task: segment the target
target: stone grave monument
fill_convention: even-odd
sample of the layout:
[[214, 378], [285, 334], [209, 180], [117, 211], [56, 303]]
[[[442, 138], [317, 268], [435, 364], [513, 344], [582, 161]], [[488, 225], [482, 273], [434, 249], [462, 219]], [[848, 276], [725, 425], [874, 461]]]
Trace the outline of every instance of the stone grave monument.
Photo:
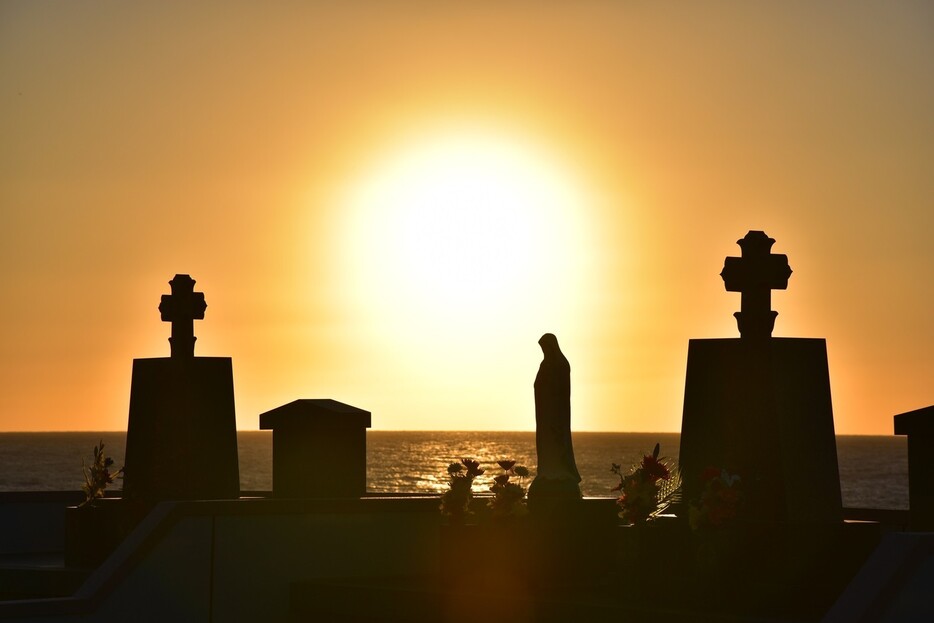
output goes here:
[[908, 439], [909, 493], [910, 525], [913, 530], [934, 531], [934, 405], [899, 414], [894, 416], [894, 431], [896, 435], [906, 435]]
[[740, 241], [741, 257], [727, 257], [721, 274], [727, 291], [741, 293], [741, 312], [735, 312], [740, 338], [689, 340], [680, 450], [680, 464], [685, 500], [696, 499], [701, 489], [700, 474], [709, 466], [728, 470], [741, 476], [744, 494], [742, 513], [747, 520], [804, 523], [842, 522], [842, 507], [825, 339], [771, 337], [777, 312], [771, 310], [771, 289], [785, 289], [792, 271], [785, 256], [769, 252], [775, 241], [761, 231], [751, 231]]
[[231, 358], [222, 357], [194, 357], [193, 321], [203, 319], [207, 305], [203, 293], [193, 291], [195, 282], [188, 274], [178, 274], [170, 281], [171, 295], [163, 295], [159, 307], [163, 321], [171, 322], [170, 358], [135, 359], [133, 365], [124, 473], [124, 494], [126, 498], [148, 501], [175, 499], [222, 499], [239, 497], [239, 469]]
[[288, 498], [355, 498], [366, 495], [366, 431], [371, 425], [371, 412], [329, 399], [299, 399], [260, 415], [260, 430], [273, 430], [273, 496]]

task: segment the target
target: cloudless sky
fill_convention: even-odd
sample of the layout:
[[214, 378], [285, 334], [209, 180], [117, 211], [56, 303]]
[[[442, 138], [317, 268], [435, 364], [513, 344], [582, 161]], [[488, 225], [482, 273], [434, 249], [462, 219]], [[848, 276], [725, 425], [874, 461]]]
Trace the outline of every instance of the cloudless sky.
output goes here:
[[374, 429], [534, 429], [532, 384], [541, 356], [537, 339], [554, 331], [571, 364], [575, 430], [678, 431], [689, 338], [735, 337], [739, 295], [725, 292], [718, 272], [748, 229], [765, 230], [794, 269], [787, 291], [773, 293], [777, 336], [827, 338], [837, 433], [890, 434], [894, 414], [934, 403], [934, 244], [934, 5], [926, 2], [490, 2], [214, 3], [6, 0], [0, 11], [0, 431], [125, 429], [132, 358], [167, 356], [169, 328], [156, 309], [174, 273], [190, 273], [209, 302], [205, 320], [196, 322], [196, 355], [232, 357], [239, 428], [256, 429], [260, 413], [297, 398], [329, 397], [373, 411]]

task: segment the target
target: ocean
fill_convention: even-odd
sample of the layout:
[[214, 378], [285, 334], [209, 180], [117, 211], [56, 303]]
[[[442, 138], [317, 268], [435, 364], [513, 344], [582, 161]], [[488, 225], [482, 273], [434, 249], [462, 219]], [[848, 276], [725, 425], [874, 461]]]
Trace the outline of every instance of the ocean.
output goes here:
[[[480, 461], [489, 472], [475, 482], [475, 491], [486, 491], [497, 470], [496, 460], [513, 459], [529, 467], [534, 476], [535, 450], [533, 432], [367, 431], [367, 490], [376, 493], [438, 493], [446, 488], [446, 466], [462, 457], [471, 457]], [[125, 432], [79, 433], [0, 433], [0, 491], [54, 491], [77, 490], [83, 482], [82, 462], [91, 462], [93, 446], [103, 439], [106, 454], [122, 466], [125, 444]], [[845, 436], [837, 436], [837, 449], [844, 506], [854, 508], [908, 509], [907, 439], [894, 436]], [[661, 455], [677, 460], [680, 436], [676, 433], [581, 433], [573, 433], [573, 442], [584, 494], [590, 496], [612, 496], [611, 488], [619, 482], [610, 470], [612, 462], [626, 467], [639, 461], [643, 453], [650, 453], [656, 442], [661, 444]], [[238, 435], [241, 487], [245, 491], [265, 491], [272, 489], [272, 434], [267, 431], [240, 431]]]

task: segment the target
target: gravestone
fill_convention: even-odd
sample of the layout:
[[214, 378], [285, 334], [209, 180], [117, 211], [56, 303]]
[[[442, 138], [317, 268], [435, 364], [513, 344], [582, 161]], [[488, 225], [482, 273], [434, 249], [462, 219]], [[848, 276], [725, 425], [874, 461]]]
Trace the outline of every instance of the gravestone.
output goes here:
[[360, 497], [366, 494], [366, 430], [371, 424], [370, 412], [330, 399], [299, 399], [260, 415], [260, 430], [273, 430], [273, 496], [289, 498], [331, 498]]
[[203, 293], [194, 292], [195, 281], [188, 275], [178, 274], [170, 282], [172, 294], [163, 296], [159, 308], [163, 321], [171, 322], [170, 358], [135, 359], [133, 365], [124, 473], [124, 495], [128, 498], [150, 501], [177, 499], [222, 499], [239, 497], [239, 470], [231, 358], [220, 357], [194, 357], [193, 320], [204, 318], [206, 306]]
[[934, 531], [934, 405], [894, 416], [894, 431], [896, 435], [906, 435], [908, 439], [909, 495], [910, 525], [912, 530]]
[[771, 309], [770, 289], [785, 289], [791, 272], [786, 256], [769, 253], [774, 241], [760, 231], [751, 231], [738, 243], [743, 251], [741, 257], [727, 257], [721, 274], [727, 291], [742, 292], [741, 311], [735, 314], [741, 338], [699, 339], [689, 341], [680, 449], [680, 464], [685, 500], [697, 499], [703, 486], [699, 476], [708, 467], [726, 469], [741, 476], [743, 491], [742, 515], [749, 520], [800, 522], [842, 522], [842, 507], [825, 339], [770, 337], [777, 313]]

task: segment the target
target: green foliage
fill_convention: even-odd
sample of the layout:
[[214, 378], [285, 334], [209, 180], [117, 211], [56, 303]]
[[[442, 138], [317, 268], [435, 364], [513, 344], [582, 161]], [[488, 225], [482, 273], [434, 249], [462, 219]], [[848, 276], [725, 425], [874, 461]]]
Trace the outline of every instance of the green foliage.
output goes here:
[[110, 471], [114, 463], [113, 458], [104, 456], [104, 444], [102, 440], [93, 450], [94, 458], [90, 467], [83, 463], [85, 482], [81, 487], [87, 498], [78, 507], [93, 505], [96, 500], [103, 497], [107, 486], [123, 473], [122, 468], [114, 472]]

